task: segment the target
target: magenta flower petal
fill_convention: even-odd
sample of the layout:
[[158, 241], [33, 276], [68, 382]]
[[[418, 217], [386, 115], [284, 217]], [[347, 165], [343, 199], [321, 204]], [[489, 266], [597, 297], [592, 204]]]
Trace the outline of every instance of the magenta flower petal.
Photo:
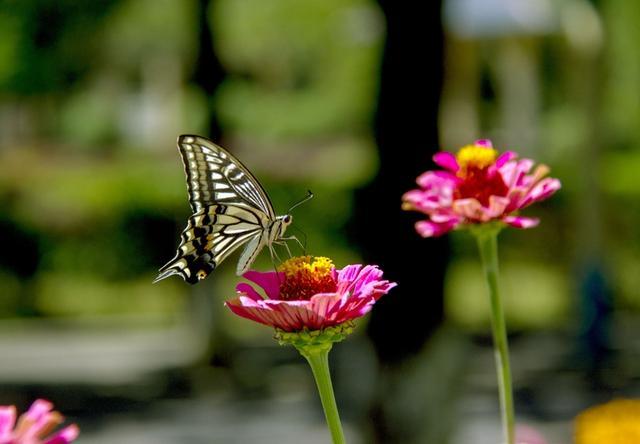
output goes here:
[[455, 156], [448, 152], [437, 152], [433, 157], [433, 161], [438, 165], [454, 173], [459, 170], [459, 166]]
[[7, 436], [10, 436], [15, 425], [16, 417], [16, 408], [13, 406], [0, 406], [0, 443], [5, 441]]
[[513, 227], [521, 229], [525, 229], [534, 227], [539, 224], [539, 219], [535, 218], [522, 217], [518, 216], [508, 216], [502, 219], [505, 223]]
[[520, 205], [520, 209], [526, 207], [533, 203], [547, 199], [549, 197], [561, 188], [561, 182], [557, 179], [551, 178], [547, 178], [542, 180], [533, 186], [529, 193], [525, 196]]
[[427, 171], [421, 175], [416, 179], [416, 183], [421, 187], [423, 192], [431, 190], [438, 193], [434, 194], [437, 198], [443, 192], [449, 190], [452, 192], [455, 188], [457, 181], [455, 176], [447, 172], [441, 171]]
[[420, 221], [416, 222], [415, 227], [417, 232], [423, 237], [437, 237], [447, 233], [455, 228], [458, 222], [458, 219], [453, 219], [446, 223], [437, 223], [429, 221]]
[[375, 266], [368, 265], [363, 267], [359, 265], [351, 265], [346, 267], [338, 273], [337, 288], [337, 292], [343, 294], [348, 292], [353, 295], [361, 296], [363, 287], [371, 283], [375, 283], [386, 282], [381, 280], [383, 272]]
[[68, 444], [74, 441], [79, 435], [79, 428], [75, 425], [71, 425], [66, 427], [52, 437], [46, 440], [43, 444]]
[[241, 294], [245, 295], [250, 298], [256, 301], [264, 300], [264, 297], [259, 294], [250, 284], [246, 283], [239, 283], [236, 287], [236, 291]]
[[517, 157], [516, 153], [512, 151], [507, 151], [503, 153], [496, 159], [495, 166], [496, 168], [500, 169], [503, 165]]
[[450, 153], [439, 153], [433, 158], [443, 170], [427, 171], [419, 176], [417, 180], [419, 188], [406, 192], [403, 196], [403, 209], [417, 211], [427, 215], [426, 219], [415, 224], [416, 231], [423, 237], [435, 237], [459, 228], [497, 221], [519, 228], [530, 228], [538, 224], [538, 219], [521, 217], [516, 213], [532, 204], [547, 199], [561, 188], [559, 179], [545, 177], [549, 170], [545, 165], [539, 165], [533, 170], [535, 163], [530, 159], [517, 159], [516, 153], [509, 151], [499, 154], [494, 150], [490, 141], [483, 139], [461, 149], [457, 157]]
[[283, 277], [278, 275], [276, 272], [261, 272], [250, 270], [243, 275], [243, 277], [250, 281], [255, 283], [265, 291], [267, 297], [271, 299], [276, 299], [279, 294], [279, 289], [280, 283]]
[[474, 145], [481, 146], [487, 148], [493, 148], [493, 144], [492, 144], [491, 140], [487, 139], [479, 139], [474, 142]]

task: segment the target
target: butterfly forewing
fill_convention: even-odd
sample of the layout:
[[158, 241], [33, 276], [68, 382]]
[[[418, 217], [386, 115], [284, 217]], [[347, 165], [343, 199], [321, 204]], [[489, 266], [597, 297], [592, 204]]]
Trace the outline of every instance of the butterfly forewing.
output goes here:
[[183, 135], [178, 138], [178, 146], [184, 163], [190, 202], [194, 212], [201, 210], [204, 205], [228, 203], [238, 205], [245, 205], [253, 210], [261, 212], [270, 220], [275, 220], [275, 215], [271, 202], [264, 190], [257, 180], [242, 163], [228, 152], [208, 139], [199, 136]]
[[181, 235], [181, 242], [174, 258], [161, 268], [155, 282], [172, 275], [178, 275], [188, 282], [195, 283], [203, 279], [210, 273], [227, 257], [242, 244], [249, 242], [242, 255], [237, 268], [238, 275], [244, 273], [250, 266], [260, 250], [274, 239], [273, 234], [280, 235], [284, 230], [276, 217], [270, 200], [261, 185], [242, 163], [225, 150], [209, 140], [199, 136], [183, 135], [178, 138], [178, 146], [185, 168], [189, 200], [194, 214], [189, 218], [187, 226]]

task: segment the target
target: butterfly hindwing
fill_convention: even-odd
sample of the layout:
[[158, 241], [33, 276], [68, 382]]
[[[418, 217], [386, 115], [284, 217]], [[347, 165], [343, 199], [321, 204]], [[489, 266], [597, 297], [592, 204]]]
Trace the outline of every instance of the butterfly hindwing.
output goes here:
[[161, 268], [157, 281], [178, 273], [186, 282], [195, 283], [205, 278], [220, 263], [239, 246], [253, 238], [260, 238], [262, 231], [256, 215], [242, 208], [225, 205], [210, 205], [189, 217], [187, 226], [183, 231], [180, 238], [181, 242], [174, 258]]

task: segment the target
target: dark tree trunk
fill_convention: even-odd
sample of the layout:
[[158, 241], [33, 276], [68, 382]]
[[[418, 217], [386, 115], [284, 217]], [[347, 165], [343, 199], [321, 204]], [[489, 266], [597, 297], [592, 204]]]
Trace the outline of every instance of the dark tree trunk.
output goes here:
[[381, 364], [397, 363], [416, 353], [436, 327], [441, 323], [443, 315], [443, 278], [448, 255], [447, 239], [421, 239], [412, 226], [419, 216], [402, 211], [400, 205], [402, 194], [415, 186], [415, 177], [433, 165], [430, 159], [438, 147], [437, 116], [442, 79], [443, 47], [440, 1], [416, 3], [394, 0], [379, 0], [387, 21], [387, 37], [381, 75], [381, 84], [375, 126], [375, 132], [381, 163], [380, 171], [374, 181], [366, 188], [358, 192], [354, 224], [354, 234], [367, 261], [379, 264], [383, 269], [387, 278], [400, 284], [390, 295], [379, 302], [370, 319], [368, 333], [375, 345]]
[[211, 8], [215, 0], [198, 0], [198, 37], [199, 43], [195, 69], [191, 80], [206, 92], [208, 96], [209, 110], [210, 115], [208, 132], [210, 137], [214, 140], [218, 141], [221, 137], [221, 130], [212, 105], [211, 97], [224, 79], [226, 74], [216, 55], [213, 45], [213, 38], [212, 29], [210, 23], [210, 14]]
[[387, 20], [387, 34], [381, 76], [381, 83], [375, 125], [375, 133], [381, 165], [378, 175], [369, 186], [357, 192], [353, 229], [354, 238], [361, 247], [366, 262], [379, 264], [385, 272], [385, 277], [400, 284], [389, 295], [381, 299], [371, 316], [367, 332], [374, 344], [381, 366], [376, 387], [377, 396], [369, 410], [368, 427], [369, 440], [373, 443], [415, 442], [425, 424], [414, 424], [404, 431], [385, 406], [385, 401], [397, 397], [398, 379], [402, 380], [401, 364], [419, 352], [435, 329], [441, 324], [443, 316], [443, 278], [448, 258], [447, 238], [421, 239], [412, 226], [420, 215], [403, 212], [400, 207], [402, 194], [416, 186], [415, 179], [421, 172], [432, 167], [431, 157], [438, 148], [437, 118], [442, 80], [443, 58], [443, 41], [440, 1], [412, 2], [397, 0], [378, 0]]

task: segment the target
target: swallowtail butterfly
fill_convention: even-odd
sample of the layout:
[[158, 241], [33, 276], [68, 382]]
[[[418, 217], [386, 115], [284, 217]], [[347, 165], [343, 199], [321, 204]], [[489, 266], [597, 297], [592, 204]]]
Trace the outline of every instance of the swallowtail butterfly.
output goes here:
[[[248, 270], [263, 247], [268, 246], [272, 257], [276, 256], [273, 244], [285, 244], [286, 239], [297, 239], [293, 236], [284, 238], [285, 229], [293, 222], [291, 214], [276, 216], [271, 201], [262, 186], [247, 168], [230, 153], [207, 138], [193, 135], [180, 135], [177, 144], [185, 168], [189, 200], [193, 213], [180, 237], [180, 244], [174, 258], [161, 268], [155, 282], [173, 275], [178, 275], [188, 282], [194, 284], [205, 278], [238, 247], [247, 243], [237, 265], [237, 274], [242, 275]], [[311, 191], [303, 201], [312, 197]]]

